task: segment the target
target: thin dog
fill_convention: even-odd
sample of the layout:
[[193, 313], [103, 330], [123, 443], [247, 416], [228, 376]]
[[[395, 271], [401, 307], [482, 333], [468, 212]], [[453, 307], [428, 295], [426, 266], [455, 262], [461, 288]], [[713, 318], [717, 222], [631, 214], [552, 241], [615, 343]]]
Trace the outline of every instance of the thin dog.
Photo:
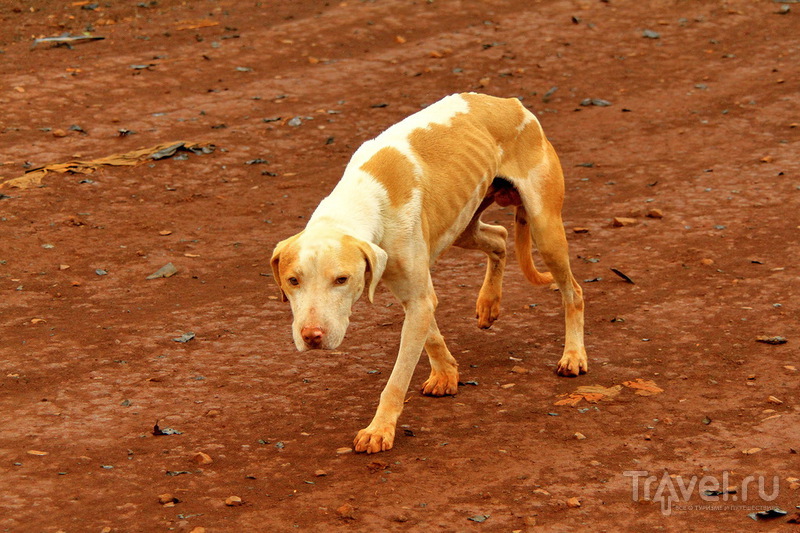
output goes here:
[[[567, 242], [561, 216], [564, 193], [563, 176], [559, 160], [535, 116], [515, 98], [504, 99], [472, 93], [450, 95], [405, 119], [363, 144], [353, 155], [336, 187], [319, 205], [303, 231], [277, 244], [270, 263], [283, 300], [290, 302], [294, 318], [292, 329], [296, 349], [336, 349], [344, 338], [353, 304], [365, 291], [371, 303], [380, 280], [402, 304], [405, 311], [398, 356], [372, 422], [354, 437], [355, 451], [373, 453], [392, 448], [396, 426], [413, 373], [424, 348], [432, 369], [422, 388], [423, 394], [437, 396], [456, 394], [458, 385], [457, 363], [444, 342], [434, 316], [437, 303], [429, 268], [449, 245], [483, 251], [488, 259], [484, 280], [477, 299], [476, 312], [479, 328], [489, 328], [499, 315], [506, 254], [507, 229], [480, 221], [481, 213], [493, 203], [516, 207], [514, 228], [516, 257], [527, 280], [535, 285], [557, 284], [565, 309], [565, 347], [556, 369], [559, 375], [576, 376], [588, 370], [583, 337], [584, 303], [581, 289], [570, 269]], [[550, 272], [538, 272], [531, 257], [532, 240]]]

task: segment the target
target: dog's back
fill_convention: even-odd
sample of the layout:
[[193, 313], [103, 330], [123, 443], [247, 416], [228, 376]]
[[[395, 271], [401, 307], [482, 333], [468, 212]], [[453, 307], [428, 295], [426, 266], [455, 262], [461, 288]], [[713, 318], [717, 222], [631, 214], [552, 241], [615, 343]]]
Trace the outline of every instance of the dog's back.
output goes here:
[[502, 176], [516, 186], [529, 178], [530, 170], [541, 164], [543, 151], [547, 142], [535, 117], [516, 98], [506, 99], [471, 93], [448, 96], [391, 127], [374, 139], [366, 142], [353, 155], [342, 180], [333, 194], [356, 195], [373, 180], [383, 188], [388, 212], [399, 221], [405, 233], [414, 229], [403, 225], [402, 221], [418, 221], [432, 259], [452, 243], [464, 229], [496, 176]]

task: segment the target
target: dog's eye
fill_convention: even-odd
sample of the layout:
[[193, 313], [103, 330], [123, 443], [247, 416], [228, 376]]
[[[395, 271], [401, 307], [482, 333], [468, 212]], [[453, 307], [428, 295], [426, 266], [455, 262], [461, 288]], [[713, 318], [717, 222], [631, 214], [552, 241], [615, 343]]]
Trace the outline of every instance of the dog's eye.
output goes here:
[[287, 279], [290, 285], [296, 286], [299, 285], [299, 280], [295, 277], [291, 277]]
[[349, 279], [349, 276], [340, 276], [335, 279], [335, 284], [340, 285], [346, 284]]

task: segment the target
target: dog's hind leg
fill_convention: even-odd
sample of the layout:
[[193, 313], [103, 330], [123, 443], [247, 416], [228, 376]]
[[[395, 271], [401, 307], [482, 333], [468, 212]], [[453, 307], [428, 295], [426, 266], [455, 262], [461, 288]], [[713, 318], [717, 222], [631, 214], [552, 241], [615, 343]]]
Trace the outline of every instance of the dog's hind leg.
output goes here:
[[491, 192], [483, 201], [465, 230], [462, 234], [453, 244], [458, 247], [483, 251], [487, 257], [487, 265], [483, 283], [480, 290], [476, 305], [476, 316], [478, 320], [478, 326], [482, 329], [489, 329], [499, 316], [502, 293], [502, 282], [506, 261], [506, 242], [508, 231], [503, 227], [484, 223], [479, 219], [482, 213], [494, 200]]
[[[538, 183], [535, 187], [529, 182], [518, 185], [523, 201], [522, 211], [518, 212], [517, 221], [527, 219], [532, 237], [550, 273], [537, 273], [543, 282], [549, 282], [550, 274], [559, 288], [565, 310], [565, 345], [563, 355], [557, 364], [557, 373], [564, 376], [576, 376], [588, 371], [587, 357], [584, 345], [584, 302], [582, 290], [571, 272], [567, 240], [561, 216], [564, 189], [562, 171], [556, 155], [548, 143], [547, 159], [549, 164], [544, 167], [537, 179]], [[524, 231], [524, 224], [516, 227], [516, 231]]]

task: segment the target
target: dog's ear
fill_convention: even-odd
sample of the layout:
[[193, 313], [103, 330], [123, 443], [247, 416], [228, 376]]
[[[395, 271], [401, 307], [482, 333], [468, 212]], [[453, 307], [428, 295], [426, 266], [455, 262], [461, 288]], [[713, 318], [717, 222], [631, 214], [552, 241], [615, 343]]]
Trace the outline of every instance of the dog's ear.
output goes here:
[[350, 236], [345, 236], [350, 239], [360, 248], [366, 259], [365, 282], [365, 289], [369, 302], [373, 303], [375, 290], [384, 272], [388, 258], [388, 254], [381, 248], [370, 242], [361, 240]]
[[281, 301], [286, 302], [288, 299], [283, 289], [280, 274], [279, 267], [281, 259], [281, 255], [285, 250], [287, 246], [297, 240], [302, 233], [302, 232], [279, 242], [274, 249], [271, 261], [272, 272], [274, 281], [279, 286]]

